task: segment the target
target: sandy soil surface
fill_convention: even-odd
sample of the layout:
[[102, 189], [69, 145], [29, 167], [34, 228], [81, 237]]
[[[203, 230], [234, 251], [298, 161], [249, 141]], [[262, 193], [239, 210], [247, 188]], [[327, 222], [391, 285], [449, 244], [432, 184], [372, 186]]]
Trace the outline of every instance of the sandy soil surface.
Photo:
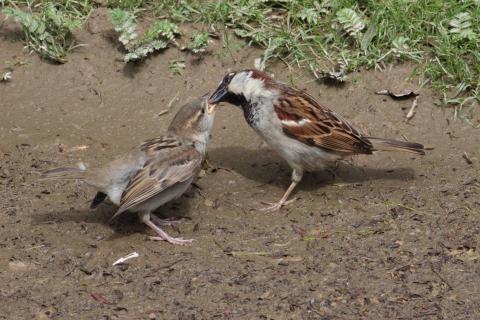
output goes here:
[[[122, 54], [103, 10], [96, 11], [78, 38], [88, 45], [73, 52], [65, 65], [53, 65], [23, 51], [18, 29], [9, 22], [0, 30], [0, 62], [15, 62], [12, 81], [0, 84], [0, 294], [0, 319], [480, 319], [480, 176], [480, 132], [452, 118], [451, 111], [435, 106], [436, 96], [422, 89], [415, 117], [408, 124], [404, 119], [412, 100], [396, 101], [373, 93], [380, 89], [417, 89], [416, 81], [407, 81], [411, 66], [398, 66], [386, 72], [362, 72], [351, 75], [351, 82], [340, 88], [317, 83], [299, 71], [279, 65], [271, 70], [277, 78], [302, 88], [372, 135], [413, 140], [434, 148], [423, 157], [392, 153], [381, 153], [340, 164], [335, 177], [326, 171], [306, 176], [295, 194], [296, 202], [278, 213], [266, 214], [257, 211], [264, 201], [278, 200], [289, 183], [290, 168], [264, 144], [246, 124], [239, 109], [227, 105], [219, 107], [208, 156], [210, 165], [192, 189], [181, 199], [159, 210], [159, 215], [185, 217], [185, 223], [165, 229], [172, 235], [196, 239], [191, 246], [178, 246], [146, 240], [149, 232], [133, 215], [127, 215], [111, 226], [108, 220], [117, 208], [106, 203], [93, 212], [87, 209], [95, 191], [77, 182], [38, 182], [35, 172], [83, 160], [89, 167], [103, 163], [145, 139], [161, 134], [181, 103], [214, 89], [228, 68], [250, 67], [261, 52], [239, 46], [227, 50], [217, 41], [211, 45], [213, 53], [202, 59], [171, 49], [154, 55], [141, 64], [125, 66], [119, 59]], [[173, 59], [184, 59], [187, 65], [183, 75], [172, 76], [167, 64]], [[124, 265], [112, 266], [113, 261], [136, 250], [140, 256]], [[174, 99], [172, 112], [157, 116]]]

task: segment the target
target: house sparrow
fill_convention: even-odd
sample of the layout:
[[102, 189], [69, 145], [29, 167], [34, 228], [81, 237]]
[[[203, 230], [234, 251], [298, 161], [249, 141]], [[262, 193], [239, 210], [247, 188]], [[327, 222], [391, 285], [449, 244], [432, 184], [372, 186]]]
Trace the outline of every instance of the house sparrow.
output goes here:
[[293, 170], [290, 185], [281, 200], [262, 210], [267, 211], [275, 211], [288, 203], [287, 199], [292, 191], [302, 178], [304, 171], [313, 171], [323, 169], [328, 165], [346, 156], [358, 154], [371, 154], [375, 151], [385, 150], [394, 151], [404, 151], [424, 155], [424, 146], [416, 143], [370, 137], [363, 134], [356, 129], [343, 118], [328, 108], [318, 103], [313, 97], [302, 91], [282, 84], [274, 80], [264, 72], [252, 69], [228, 73], [223, 79], [216, 90], [209, 99], [209, 103], [218, 103], [224, 101], [241, 107], [247, 122], [265, 141], [285, 159]]
[[145, 141], [125, 154], [99, 168], [86, 170], [84, 166], [77, 168], [57, 168], [42, 173], [41, 178], [46, 179], [69, 179], [82, 180], [99, 190], [91, 204], [91, 208], [96, 207], [107, 197], [119, 207], [112, 219], [127, 211], [137, 212], [140, 220], [156, 232], [159, 236], [150, 238], [154, 240], [165, 240], [174, 244], [182, 244], [189, 243], [193, 240], [171, 237], [158, 226], [163, 221], [150, 213], [156, 208], [182, 195], [187, 189], [200, 170], [204, 159], [210, 132], [214, 118], [215, 104], [209, 104], [204, 96], [183, 106], [174, 117], [165, 135]]

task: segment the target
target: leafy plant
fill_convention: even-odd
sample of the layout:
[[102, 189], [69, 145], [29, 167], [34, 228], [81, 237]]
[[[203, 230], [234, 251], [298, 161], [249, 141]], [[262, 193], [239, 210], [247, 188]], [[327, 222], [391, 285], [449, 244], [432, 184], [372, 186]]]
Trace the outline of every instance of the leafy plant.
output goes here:
[[192, 40], [188, 47], [188, 49], [197, 54], [200, 53], [204, 53], [206, 50], [208, 46], [208, 42], [209, 34], [208, 32], [204, 32], [194, 35], [192, 38]]
[[167, 48], [170, 43], [176, 44], [175, 38], [179, 33], [178, 26], [168, 20], [163, 20], [157, 21], [151, 25], [147, 31], [140, 37], [136, 29], [135, 17], [133, 13], [117, 8], [110, 11], [110, 18], [115, 29], [119, 34], [120, 32], [119, 40], [124, 46], [127, 51], [124, 57], [124, 62], [129, 62], [145, 58], [149, 54], [155, 51]]
[[450, 20], [449, 25], [450, 29], [449, 30], [450, 33], [456, 35], [459, 39], [463, 39], [474, 40], [476, 37], [476, 33], [472, 30], [471, 15], [467, 12], [463, 12], [456, 15]]
[[74, 19], [68, 16], [63, 12], [59, 10], [52, 3], [48, 3], [44, 6], [42, 6], [40, 12], [36, 14], [25, 12], [21, 10], [9, 7], [4, 8], [2, 11], [5, 15], [12, 18], [16, 21], [21, 24], [27, 46], [36, 52], [42, 57], [61, 63], [66, 62], [66, 56], [68, 52], [79, 46], [74, 40], [73, 31], [81, 26], [82, 22], [78, 19]]
[[186, 66], [185, 61], [181, 60], [171, 60], [169, 63], [169, 68], [173, 75], [181, 75]]
[[309, 24], [316, 24], [319, 18], [319, 14], [317, 8], [309, 7], [311, 8], [303, 8], [297, 15], [297, 17]]
[[108, 4], [111, 8], [112, 7], [130, 10], [134, 9], [139, 8], [146, 5], [147, 1], [145, 0], [108, 0]]
[[365, 23], [361, 16], [357, 12], [350, 8], [345, 8], [338, 11], [336, 15], [338, 21], [342, 26], [345, 32], [351, 36], [356, 37], [359, 32], [365, 28]]
[[124, 46], [128, 50], [132, 49], [135, 41], [138, 37], [136, 30], [135, 18], [132, 13], [122, 10], [117, 8], [110, 11], [110, 18], [115, 30], [120, 33], [119, 40]]
[[[224, 39], [225, 54], [233, 55], [232, 48], [244, 46], [243, 42], [231, 42], [230, 30], [246, 40], [246, 44], [256, 46], [265, 50], [260, 58], [255, 60], [255, 66], [265, 68], [270, 61], [278, 60], [287, 65], [308, 68], [317, 78], [325, 77], [340, 81], [345, 80], [349, 72], [366, 68], [385, 70], [388, 64], [400, 61], [410, 61], [418, 63], [414, 71], [422, 85], [428, 84], [443, 95], [443, 104], [455, 107], [455, 117], [464, 119], [477, 110], [480, 102], [480, 43], [478, 35], [480, 31], [480, 0], [444, 1], [440, 0], [426, 1], [396, 0], [375, 1], [329, 0], [300, 0], [296, 1], [278, 0], [207, 0], [203, 1], [189, 0], [167, 0], [161, 1], [139, 0], [108, 0], [109, 7], [119, 7], [130, 12], [148, 12], [149, 16], [168, 16], [172, 21], [198, 23], [208, 27]], [[62, 0], [55, 2], [57, 9], [67, 11], [70, 17], [79, 14], [85, 16], [94, 5], [94, 1], [84, 0]], [[4, 3], [12, 7], [21, 6], [37, 9], [52, 0], [0, 0], [0, 4]], [[128, 24], [133, 25], [130, 35], [125, 38], [134, 51], [143, 37], [137, 33], [133, 14]], [[162, 42], [177, 43], [160, 36], [156, 47], [161, 48], [166, 45]], [[144, 52], [136, 52], [137, 56], [155, 48], [143, 48]], [[190, 49], [188, 43], [185, 49]]]

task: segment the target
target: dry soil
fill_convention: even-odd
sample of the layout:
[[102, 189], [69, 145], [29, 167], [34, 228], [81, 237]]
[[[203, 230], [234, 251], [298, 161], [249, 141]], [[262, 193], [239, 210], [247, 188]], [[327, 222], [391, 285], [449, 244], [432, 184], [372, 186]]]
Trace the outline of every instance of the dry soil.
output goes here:
[[[413, 67], [404, 64], [383, 72], [370, 71], [352, 74], [348, 84], [338, 87], [320, 84], [298, 70], [279, 65], [271, 69], [276, 78], [302, 88], [372, 135], [418, 141], [432, 148], [425, 157], [394, 153], [381, 153], [341, 163], [335, 172], [308, 174], [295, 193], [296, 202], [277, 213], [265, 214], [256, 210], [265, 201], [278, 200], [289, 183], [290, 168], [246, 125], [240, 110], [227, 104], [219, 107], [208, 154], [209, 163], [196, 184], [183, 198], [159, 210], [159, 215], [185, 217], [182, 225], [165, 228], [172, 235], [196, 239], [192, 245], [180, 246], [146, 240], [149, 232], [133, 215], [127, 215], [111, 226], [108, 220], [117, 208], [106, 203], [93, 212], [87, 209], [95, 191], [77, 182], [38, 182], [36, 172], [81, 161], [90, 166], [101, 164], [144, 140], [162, 133], [180, 104], [214, 89], [227, 70], [251, 67], [261, 52], [237, 44], [226, 50], [219, 41], [213, 40], [210, 53], [201, 59], [172, 48], [148, 58], [143, 63], [124, 65], [114, 33], [102, 9], [95, 11], [78, 38], [85, 46], [74, 51], [65, 65], [53, 65], [22, 49], [21, 32], [9, 21], [0, 30], [0, 62], [14, 62], [12, 81], [0, 83], [0, 319], [480, 319], [480, 176], [479, 131], [453, 118], [451, 110], [436, 106], [437, 97], [424, 88], [420, 93], [417, 112], [409, 123], [404, 118], [413, 100], [396, 101], [373, 92], [387, 88], [396, 91], [418, 89], [417, 82], [406, 80]], [[172, 59], [184, 60], [187, 66], [182, 75], [172, 75], [168, 65]], [[140, 256], [121, 266], [112, 266], [113, 261], [134, 251]], [[158, 116], [171, 101], [172, 112]]]

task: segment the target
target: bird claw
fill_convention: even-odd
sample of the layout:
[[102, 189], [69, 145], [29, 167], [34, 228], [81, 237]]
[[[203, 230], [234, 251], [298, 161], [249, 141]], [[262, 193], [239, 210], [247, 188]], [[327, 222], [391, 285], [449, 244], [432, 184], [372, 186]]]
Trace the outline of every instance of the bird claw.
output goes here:
[[274, 212], [279, 210], [284, 206], [289, 204], [295, 201], [297, 199], [291, 199], [293, 200], [283, 201], [282, 200], [276, 203], [261, 202], [268, 205], [267, 207], [261, 208], [258, 210], [266, 213]]
[[165, 238], [158, 236], [150, 236], [149, 239], [153, 241], [167, 241], [170, 243], [179, 245], [183, 245], [192, 243], [195, 240], [193, 239], [187, 239], [171, 237]]
[[261, 211], [265, 213], [268, 213], [277, 211], [281, 208], [283, 204], [281, 202], [273, 203], [261, 202], [268, 205], [267, 207], [260, 208], [259, 211]]

